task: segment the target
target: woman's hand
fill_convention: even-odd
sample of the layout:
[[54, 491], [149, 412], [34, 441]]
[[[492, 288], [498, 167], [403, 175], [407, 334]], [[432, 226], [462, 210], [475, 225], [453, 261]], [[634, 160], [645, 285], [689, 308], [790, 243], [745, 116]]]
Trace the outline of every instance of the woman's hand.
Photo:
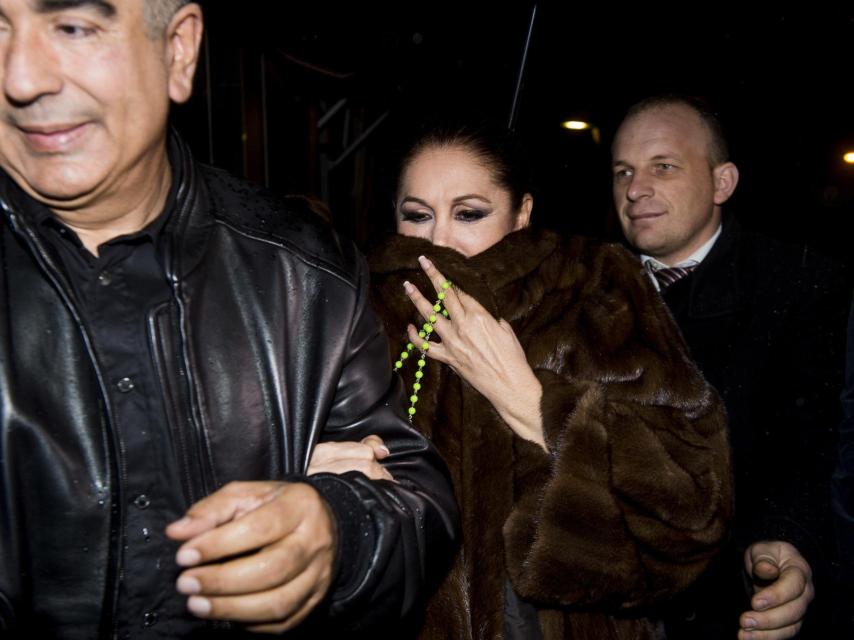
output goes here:
[[314, 450], [308, 468], [307, 474], [312, 475], [323, 472], [338, 474], [342, 474], [349, 471], [359, 471], [369, 478], [375, 480], [394, 480], [392, 475], [378, 462], [389, 456], [389, 450], [378, 436], [372, 435], [364, 438], [359, 442], [327, 442], [318, 444]]
[[[518, 436], [534, 442], [547, 450], [544, 438], [540, 408], [542, 388], [528, 363], [521, 345], [511, 326], [504, 319], [496, 321], [486, 309], [472, 297], [452, 287], [446, 290], [442, 288], [445, 278], [428, 259], [422, 256], [418, 260], [437, 292], [445, 293], [444, 306], [450, 314], [448, 318], [436, 313], [431, 303], [409, 282], [403, 283], [406, 293], [425, 320], [435, 316], [434, 329], [442, 342], [430, 342], [426, 355], [447, 365], [490, 401], [506, 423]], [[409, 340], [421, 349], [426, 339], [418, 337], [419, 329], [409, 324], [408, 331]]]

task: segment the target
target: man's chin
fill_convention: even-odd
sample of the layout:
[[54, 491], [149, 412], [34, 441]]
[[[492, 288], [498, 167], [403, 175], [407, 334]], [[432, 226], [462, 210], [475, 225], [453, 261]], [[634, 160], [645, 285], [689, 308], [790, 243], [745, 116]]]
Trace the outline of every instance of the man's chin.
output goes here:
[[16, 179], [16, 183], [33, 198], [52, 209], [74, 209], [79, 208], [91, 200], [97, 188], [97, 183], [91, 180], [81, 181], [69, 181], [45, 179], [31, 179], [23, 181]]

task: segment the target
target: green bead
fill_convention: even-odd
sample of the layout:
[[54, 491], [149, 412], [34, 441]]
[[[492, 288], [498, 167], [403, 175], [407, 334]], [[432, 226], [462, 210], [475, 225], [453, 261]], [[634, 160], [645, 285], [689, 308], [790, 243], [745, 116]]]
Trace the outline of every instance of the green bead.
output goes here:
[[426, 332], [422, 330], [421, 332], [420, 330], [418, 334], [420, 338], [425, 338], [426, 336]]
[[400, 369], [403, 365], [404, 364], [400, 361], [397, 361], [394, 363], [395, 369]]
[[430, 315], [428, 319], [430, 323], [435, 323], [437, 320], [437, 316], [435, 315]]
[[406, 350], [409, 351], [413, 350], [414, 346], [414, 344], [410, 342], [406, 344]]
[[434, 329], [433, 328], [431, 325], [427, 324], [426, 323], [424, 329], [427, 334], [428, 334], [432, 333]]
[[414, 407], [410, 407], [408, 410], [408, 414], [411, 416], [415, 414], [416, 413], [416, 409]]
[[437, 312], [441, 311], [442, 307], [441, 308], [441, 304], [437, 303], [433, 305], [433, 310]]
[[413, 390], [417, 392], [418, 391], [422, 388], [421, 384], [417, 382], [413, 384]]
[[424, 375], [422, 371], [417, 371], [415, 374], [415, 378], [420, 380], [423, 376]]
[[449, 315], [448, 311], [446, 310], [442, 310], [442, 315], [447, 318]]
[[409, 357], [409, 353], [405, 351], [400, 354], [400, 359], [403, 360], [407, 359]]
[[425, 341], [422, 345], [422, 347], [421, 347], [423, 351], [427, 351], [429, 348], [429, 343]]
[[449, 289], [451, 285], [451, 282], [449, 281], [444, 281], [441, 286], [445, 290]]
[[411, 403], [415, 404], [418, 400], [418, 396], [416, 395], [411, 395], [410, 398]]
[[420, 368], [424, 368], [422, 367], [426, 366], [426, 361], [423, 359], [419, 359], [417, 363], [419, 367]]
[[440, 300], [444, 300], [446, 296], [445, 293], [441, 292], [438, 295], [438, 299]]

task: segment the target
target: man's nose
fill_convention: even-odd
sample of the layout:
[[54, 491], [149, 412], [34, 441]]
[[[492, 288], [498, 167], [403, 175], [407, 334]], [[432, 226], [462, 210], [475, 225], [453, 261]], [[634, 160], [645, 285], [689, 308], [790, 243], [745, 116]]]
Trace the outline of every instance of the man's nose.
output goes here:
[[63, 85], [59, 71], [59, 64], [50, 48], [43, 41], [42, 35], [32, 29], [25, 29], [14, 30], [9, 36], [0, 61], [4, 94], [9, 102], [16, 105], [26, 105], [34, 102], [44, 95], [58, 93]]
[[644, 197], [649, 197], [654, 194], [654, 190], [652, 182], [650, 178], [639, 172], [631, 176], [631, 180], [626, 193], [627, 197], [630, 201], [636, 201]]

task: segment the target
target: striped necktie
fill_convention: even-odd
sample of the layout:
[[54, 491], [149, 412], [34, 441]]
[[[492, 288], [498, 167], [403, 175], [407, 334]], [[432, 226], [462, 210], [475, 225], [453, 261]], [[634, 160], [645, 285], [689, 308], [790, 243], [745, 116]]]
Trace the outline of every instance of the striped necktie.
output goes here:
[[693, 271], [697, 265], [695, 264], [682, 267], [665, 267], [657, 269], [653, 268], [651, 262], [648, 262], [649, 270], [658, 282], [661, 290], [664, 290]]

